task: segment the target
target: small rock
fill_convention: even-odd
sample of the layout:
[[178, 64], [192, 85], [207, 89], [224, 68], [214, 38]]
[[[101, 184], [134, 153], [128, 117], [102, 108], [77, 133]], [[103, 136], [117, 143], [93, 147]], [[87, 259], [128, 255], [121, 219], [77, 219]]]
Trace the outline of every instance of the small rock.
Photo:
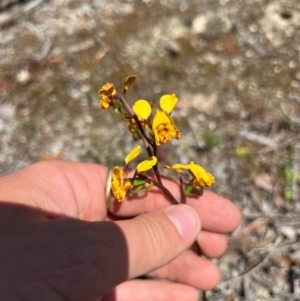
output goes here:
[[17, 73], [16, 78], [16, 80], [18, 83], [23, 85], [27, 83], [30, 79], [30, 74], [28, 70], [21, 70]]
[[300, 264], [300, 251], [296, 251], [294, 252], [289, 254], [289, 258], [294, 262], [298, 264]]
[[260, 21], [261, 27], [265, 34], [268, 39], [274, 47], [279, 47], [283, 43], [283, 39], [287, 36], [293, 36], [297, 30], [300, 19], [300, 12], [295, 10], [290, 10], [283, 5], [283, 3], [277, 2], [272, 2], [266, 7], [263, 18]]
[[271, 193], [273, 191], [274, 187], [274, 181], [271, 175], [266, 173], [264, 174], [260, 174], [256, 176], [255, 175], [254, 181], [256, 186], [266, 191]]
[[232, 24], [227, 14], [226, 10], [222, 9], [215, 11], [209, 11], [209, 10], [204, 14], [200, 14], [194, 18], [193, 22], [192, 23], [192, 32], [195, 34], [200, 34], [205, 38], [209, 39], [217, 37], [224, 33], [225, 33], [229, 32], [232, 28]]
[[297, 238], [297, 233], [293, 227], [287, 226], [280, 226], [279, 229], [280, 232], [286, 237], [293, 241]]
[[170, 55], [170, 56], [175, 57], [176, 57], [180, 54], [181, 50], [181, 47], [179, 43], [175, 40], [169, 40], [167, 43], [167, 50]]
[[201, 34], [205, 32], [207, 23], [208, 21], [206, 17], [206, 16], [201, 14], [201, 15], [196, 16], [192, 23], [192, 32], [196, 34]]

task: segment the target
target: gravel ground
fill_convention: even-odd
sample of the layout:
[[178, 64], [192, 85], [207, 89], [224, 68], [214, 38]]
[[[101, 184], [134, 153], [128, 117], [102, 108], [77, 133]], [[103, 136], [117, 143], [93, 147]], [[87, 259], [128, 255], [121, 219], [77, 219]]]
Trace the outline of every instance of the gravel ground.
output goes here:
[[299, 1], [241, 0], [146, 0], [142, 1], [100, 0], [1, 0], [0, 5], [0, 132], [2, 139], [0, 155], [1, 174], [5, 174], [39, 160], [54, 159], [74, 160], [112, 165], [122, 164], [124, 155], [134, 144], [121, 120], [109, 112], [98, 110], [98, 89], [109, 80], [121, 89], [124, 78], [131, 74], [137, 74], [138, 78], [128, 94], [129, 103], [142, 97], [156, 103], [163, 93], [176, 93], [179, 97], [178, 109], [172, 115], [182, 133], [182, 139], [162, 148], [161, 154], [164, 163], [171, 164], [179, 161], [186, 163], [193, 159], [215, 175], [217, 182], [213, 190], [233, 200], [242, 211], [243, 221], [241, 226], [229, 239], [229, 250], [223, 257], [217, 260], [223, 275], [220, 285], [214, 290], [206, 293], [202, 300], [300, 300], [300, 218], [299, 188], [300, 184], [300, 5]]

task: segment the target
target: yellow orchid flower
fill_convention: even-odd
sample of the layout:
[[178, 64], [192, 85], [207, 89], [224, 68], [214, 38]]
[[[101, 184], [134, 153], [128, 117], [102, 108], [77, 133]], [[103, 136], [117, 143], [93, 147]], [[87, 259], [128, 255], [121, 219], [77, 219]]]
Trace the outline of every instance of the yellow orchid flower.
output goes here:
[[111, 83], [105, 83], [107, 84], [103, 85], [99, 91], [99, 93], [101, 96], [100, 102], [99, 103], [99, 107], [102, 109], [107, 109], [111, 107], [114, 103], [112, 100], [112, 96], [116, 94], [117, 94], [113, 84]]
[[137, 172], [143, 172], [147, 171], [153, 167], [157, 162], [157, 158], [154, 156], [149, 157], [147, 160], [146, 160], [138, 164], [137, 168]]
[[134, 112], [137, 116], [140, 121], [142, 121], [147, 120], [151, 113], [151, 107], [150, 103], [146, 100], [142, 99], [136, 101], [132, 108]]
[[168, 95], [163, 95], [160, 99], [160, 105], [161, 109], [162, 109], [169, 114], [170, 114], [172, 110], [173, 110], [176, 105], [178, 101], [178, 99], [175, 94], [166, 94]]
[[125, 198], [128, 190], [129, 190], [131, 186], [131, 182], [129, 181], [124, 180], [124, 173], [123, 169], [122, 169], [117, 166], [115, 166], [113, 172], [112, 176], [111, 189], [112, 193], [119, 203], [120, 202], [124, 201]]
[[180, 164], [176, 164], [172, 166], [164, 165], [163, 167], [170, 170], [180, 173], [184, 172], [181, 170], [187, 170], [191, 173], [193, 177], [192, 181], [193, 185], [203, 187], [209, 187], [216, 182], [212, 174], [208, 173], [202, 166], [195, 164], [192, 160], [190, 163], [186, 165]]
[[137, 146], [131, 150], [125, 158], [125, 163], [127, 166], [129, 162], [133, 160], [139, 155], [141, 148], [141, 146], [139, 145]]
[[179, 139], [181, 134], [180, 134], [179, 130], [175, 127], [173, 119], [168, 115], [165, 111], [158, 109], [155, 114], [153, 118], [152, 128], [154, 135], [156, 145], [165, 144], [168, 140], [172, 140], [174, 138]]

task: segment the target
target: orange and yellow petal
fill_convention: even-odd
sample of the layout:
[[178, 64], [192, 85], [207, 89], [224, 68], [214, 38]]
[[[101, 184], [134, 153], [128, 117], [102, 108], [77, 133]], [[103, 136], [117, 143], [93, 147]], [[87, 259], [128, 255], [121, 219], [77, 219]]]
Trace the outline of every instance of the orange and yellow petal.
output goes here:
[[151, 113], [151, 107], [150, 103], [146, 100], [142, 99], [136, 101], [132, 108], [134, 112], [137, 116], [140, 121], [147, 120]]
[[155, 114], [153, 118], [152, 128], [154, 135], [156, 145], [165, 144], [168, 140], [172, 140], [174, 138], [179, 139], [181, 134], [180, 134], [179, 130], [175, 127], [173, 119], [164, 111], [158, 109]]
[[100, 96], [101, 95], [105, 95], [109, 97], [116, 94], [117, 93], [113, 84], [111, 83], [107, 83], [103, 85], [99, 91]]
[[135, 133], [137, 130], [137, 125], [134, 119], [133, 118], [129, 118], [131, 119], [128, 119], [128, 128], [131, 133]]
[[128, 76], [125, 80], [125, 81], [123, 85], [123, 93], [126, 93], [127, 92], [129, 88], [136, 79], [138, 77], [135, 75], [132, 75]]
[[111, 100], [110, 99], [110, 98], [105, 95], [102, 95], [102, 97], [99, 103], [99, 107], [102, 109], [107, 109], [113, 105]]
[[125, 163], [126, 165], [133, 160], [140, 154], [141, 146], [139, 145], [135, 147], [128, 153], [128, 154], [125, 158]]
[[175, 94], [166, 94], [168, 95], [163, 95], [160, 99], [160, 106], [163, 110], [169, 114], [170, 114], [172, 110], [173, 110], [176, 105], [178, 101], [178, 99]]
[[122, 169], [117, 166], [114, 168], [112, 176], [111, 189], [113, 195], [117, 200], [119, 202], [125, 201], [124, 200], [127, 194], [127, 191], [130, 189], [131, 185], [130, 181], [128, 181], [124, 180], [124, 173], [123, 169]]
[[157, 160], [158, 159], [154, 156], [149, 157], [147, 160], [146, 160], [142, 162], [137, 165], [137, 172], [144, 172], [150, 170], [155, 164], [156, 166]]

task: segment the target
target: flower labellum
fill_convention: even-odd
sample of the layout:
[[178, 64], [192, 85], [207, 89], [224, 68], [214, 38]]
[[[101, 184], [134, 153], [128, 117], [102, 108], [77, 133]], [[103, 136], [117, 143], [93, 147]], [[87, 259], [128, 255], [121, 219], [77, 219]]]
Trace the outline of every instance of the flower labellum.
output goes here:
[[189, 165], [188, 164], [190, 172], [192, 173], [194, 177], [193, 184], [197, 186], [205, 187], [209, 187], [216, 182], [212, 174], [209, 173], [201, 166], [193, 163], [195, 162], [191, 161]]
[[154, 135], [156, 145], [165, 144], [168, 140], [172, 140], [174, 138], [179, 139], [181, 134], [174, 124], [174, 122], [172, 118], [164, 111], [158, 109], [155, 114], [153, 118], [152, 128]]

